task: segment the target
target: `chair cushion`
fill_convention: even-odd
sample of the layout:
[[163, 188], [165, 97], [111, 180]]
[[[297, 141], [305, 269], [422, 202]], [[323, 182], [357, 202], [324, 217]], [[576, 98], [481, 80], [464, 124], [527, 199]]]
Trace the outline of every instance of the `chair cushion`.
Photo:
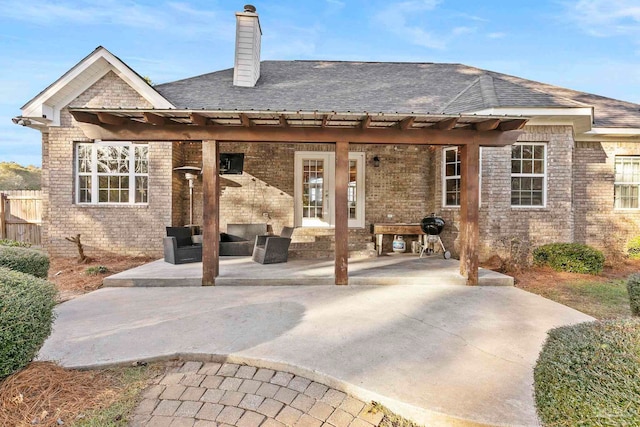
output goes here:
[[192, 246], [191, 233], [191, 229], [187, 227], [166, 227], [167, 237], [176, 237], [176, 242], [178, 247], [187, 246]]
[[227, 224], [227, 233], [230, 235], [234, 235], [253, 242], [257, 235], [262, 235], [267, 234], [267, 223], [258, 223], [256, 224]]

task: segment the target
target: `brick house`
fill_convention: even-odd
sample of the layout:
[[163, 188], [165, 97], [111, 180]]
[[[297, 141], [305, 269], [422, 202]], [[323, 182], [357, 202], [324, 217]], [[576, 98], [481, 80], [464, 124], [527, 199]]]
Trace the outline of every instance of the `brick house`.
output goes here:
[[[610, 252], [622, 250], [627, 240], [640, 232], [640, 105], [615, 100], [459, 64], [307, 61], [260, 61], [261, 30], [258, 15], [251, 9], [236, 14], [238, 28], [234, 68], [154, 86], [101, 46], [24, 106], [16, 122], [42, 131], [44, 213], [43, 241], [52, 255], [73, 256], [76, 249], [63, 238], [80, 232], [87, 247], [111, 252], [161, 256], [164, 226], [189, 224], [189, 189], [183, 174], [173, 169], [187, 165], [204, 168], [202, 179], [195, 180], [193, 224], [205, 224], [205, 233], [216, 234], [231, 223], [267, 222], [276, 233], [284, 226], [296, 225], [292, 256], [366, 256], [371, 251], [371, 223], [414, 223], [432, 211], [448, 221], [442, 236], [447, 247], [474, 269], [479, 259], [509, 250], [509, 242], [516, 240], [529, 247], [551, 242], [582, 242]], [[219, 174], [219, 161], [206, 161], [221, 154], [242, 153], [244, 158], [242, 174]], [[217, 258], [217, 238], [209, 240], [213, 253], [205, 249], [205, 256]], [[345, 238], [331, 244], [334, 233]], [[341, 158], [338, 140], [346, 147]]]

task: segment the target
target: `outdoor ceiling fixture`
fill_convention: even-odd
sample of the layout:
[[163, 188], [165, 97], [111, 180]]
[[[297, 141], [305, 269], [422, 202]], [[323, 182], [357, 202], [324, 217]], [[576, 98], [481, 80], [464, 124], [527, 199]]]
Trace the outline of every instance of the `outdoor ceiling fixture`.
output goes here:
[[201, 168], [194, 166], [184, 166], [180, 167], [174, 168], [175, 171], [179, 171], [185, 173], [185, 178], [189, 183], [189, 204], [190, 208], [189, 219], [189, 226], [193, 225], [193, 195], [194, 181], [197, 180], [198, 174], [200, 174], [202, 170]]

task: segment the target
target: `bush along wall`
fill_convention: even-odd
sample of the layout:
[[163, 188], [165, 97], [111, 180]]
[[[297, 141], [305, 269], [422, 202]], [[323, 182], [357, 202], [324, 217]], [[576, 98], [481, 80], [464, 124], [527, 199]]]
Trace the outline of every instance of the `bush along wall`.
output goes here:
[[629, 258], [632, 259], [640, 259], [640, 236], [637, 236], [630, 240], [627, 245], [627, 253]]
[[0, 246], [24, 247], [31, 247], [31, 243], [27, 242], [23, 242], [7, 239], [3, 239], [1, 240], [0, 241]]
[[627, 281], [627, 288], [630, 300], [630, 305], [631, 311], [634, 316], [640, 316], [640, 274], [632, 274]]
[[33, 275], [37, 277], [46, 279], [48, 275], [49, 265], [49, 259], [46, 253], [33, 249], [21, 247], [12, 247], [0, 246], [0, 267], [5, 267], [14, 270]]
[[54, 317], [55, 298], [57, 293], [55, 286], [47, 281], [28, 274], [0, 267], [0, 379], [5, 377], [23, 368], [33, 359], [50, 333]]
[[640, 318], [613, 321], [593, 322], [558, 328], [550, 331], [534, 370], [535, 399], [539, 417], [545, 426], [640, 426], [640, 382], [637, 377], [640, 370]]
[[533, 260], [536, 265], [548, 265], [555, 270], [578, 273], [594, 274], [598, 274], [603, 270], [605, 258], [602, 252], [587, 245], [575, 243], [553, 243], [538, 247], [533, 252]]

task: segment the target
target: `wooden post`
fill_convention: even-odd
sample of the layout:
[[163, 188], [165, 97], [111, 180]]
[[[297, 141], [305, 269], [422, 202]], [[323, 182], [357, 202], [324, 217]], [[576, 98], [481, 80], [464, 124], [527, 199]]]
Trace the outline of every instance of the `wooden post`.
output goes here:
[[460, 260], [460, 273], [467, 278], [467, 285], [478, 285], [478, 273], [479, 263], [478, 254], [479, 232], [479, 146], [476, 142], [459, 147], [461, 164], [460, 225], [460, 239], [461, 243]]
[[335, 281], [336, 285], [348, 285], [348, 194], [349, 172], [349, 142], [345, 141], [338, 141], [335, 146], [335, 233]]
[[0, 193], [0, 239], [5, 239], [7, 238], [6, 227], [6, 209], [5, 211], [7, 197], [5, 193]]
[[6, 207], [7, 195], [4, 193], [0, 193], [0, 238], [2, 239], [6, 239], [7, 237], [6, 222]]
[[202, 147], [203, 169], [203, 277], [202, 282], [203, 286], [211, 286], [215, 285], [215, 278], [219, 273], [219, 201], [220, 187], [219, 164], [219, 142], [214, 140], [202, 140]]

